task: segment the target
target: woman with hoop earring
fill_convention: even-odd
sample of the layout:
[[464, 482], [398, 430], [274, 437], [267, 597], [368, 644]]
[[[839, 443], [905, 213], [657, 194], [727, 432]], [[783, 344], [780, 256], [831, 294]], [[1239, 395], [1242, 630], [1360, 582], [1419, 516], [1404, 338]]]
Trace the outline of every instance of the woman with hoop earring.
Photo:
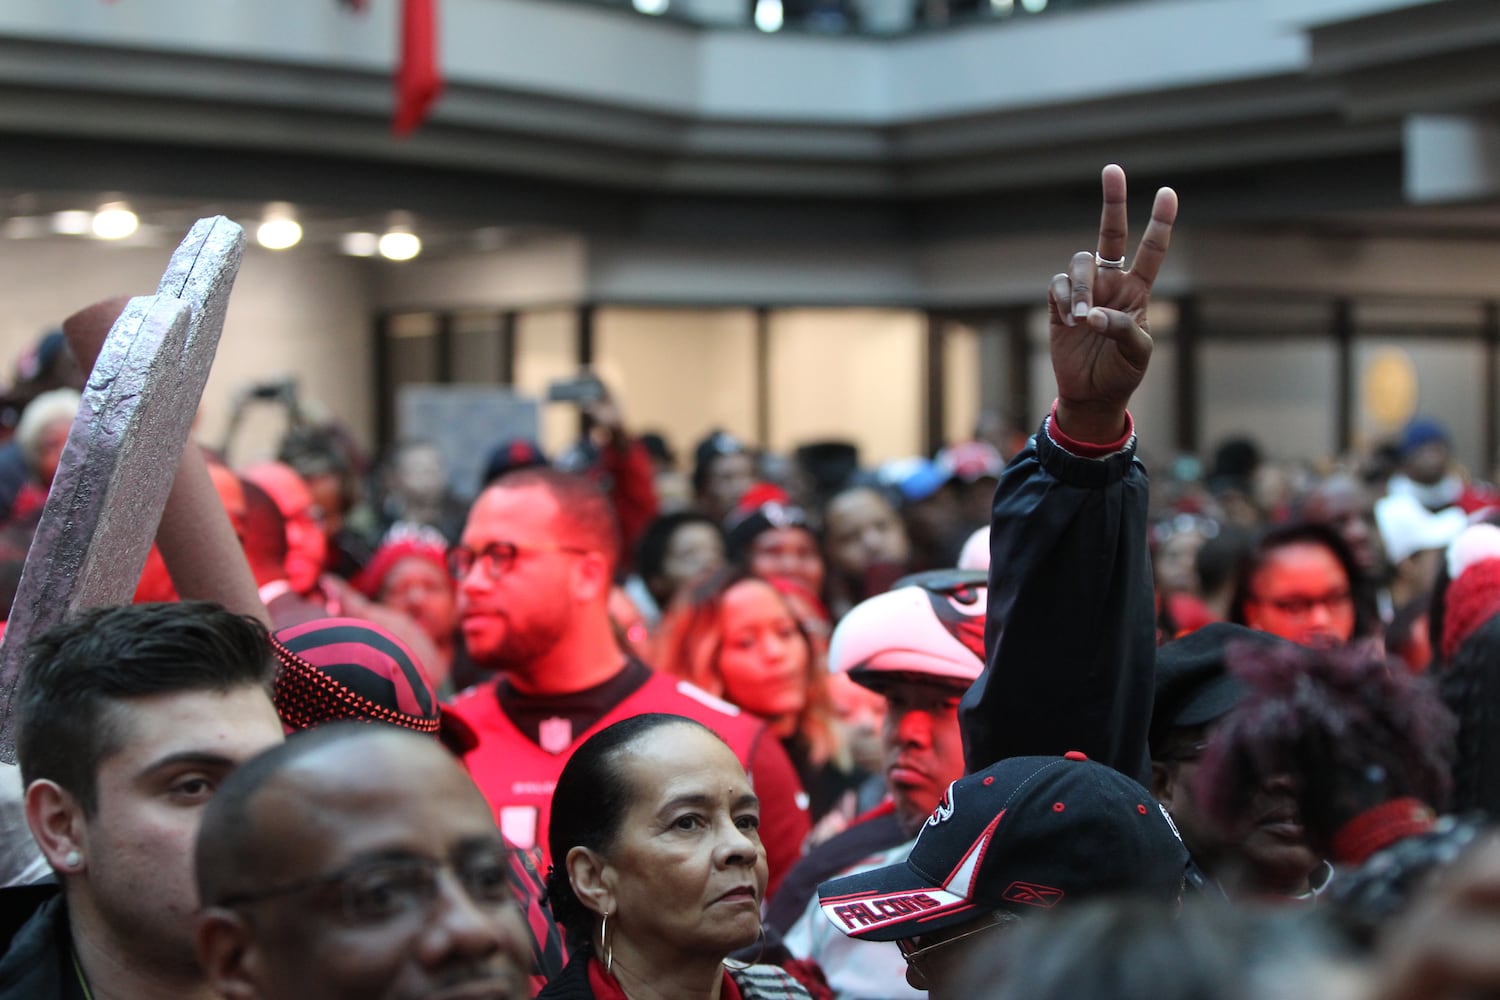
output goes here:
[[538, 995], [540, 1000], [804, 1000], [810, 995], [779, 967], [733, 963], [726, 958], [762, 938], [761, 908], [767, 877], [765, 853], [758, 836], [759, 804], [735, 755], [712, 730], [681, 716], [648, 713], [609, 726], [581, 744], [565, 766], [554, 793], [549, 840], [554, 866], [548, 877], [548, 901], [568, 937], [570, 957], [565, 970]]

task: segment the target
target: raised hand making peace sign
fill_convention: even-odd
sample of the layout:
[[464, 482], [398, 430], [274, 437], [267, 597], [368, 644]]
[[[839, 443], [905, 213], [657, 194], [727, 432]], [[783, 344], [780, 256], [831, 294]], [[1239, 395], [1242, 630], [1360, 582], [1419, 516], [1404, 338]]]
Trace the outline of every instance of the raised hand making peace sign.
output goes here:
[[1073, 256], [1068, 272], [1054, 275], [1050, 288], [1050, 353], [1058, 388], [1057, 424], [1066, 435], [1084, 442], [1103, 443], [1117, 440], [1124, 431], [1126, 406], [1146, 372], [1152, 349], [1146, 316], [1152, 288], [1166, 254], [1179, 204], [1174, 190], [1162, 187], [1156, 194], [1151, 218], [1132, 262], [1126, 267], [1127, 214], [1125, 172], [1113, 163], [1102, 171], [1103, 208], [1096, 252], [1081, 251]]

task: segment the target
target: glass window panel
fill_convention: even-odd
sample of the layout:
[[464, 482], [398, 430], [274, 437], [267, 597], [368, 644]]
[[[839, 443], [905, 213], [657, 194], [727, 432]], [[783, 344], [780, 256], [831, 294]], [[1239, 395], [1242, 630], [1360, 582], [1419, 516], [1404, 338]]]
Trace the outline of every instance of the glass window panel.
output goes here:
[[755, 313], [747, 309], [657, 309], [600, 308], [595, 315], [595, 369], [621, 400], [632, 431], [654, 430], [665, 435], [685, 470], [691, 463], [691, 450], [703, 436], [716, 427], [753, 443], [758, 437], [756, 380]]
[[[574, 377], [578, 374], [577, 311], [569, 308], [524, 313], [517, 317], [516, 332], [515, 386], [517, 392], [545, 400], [547, 386], [551, 381]], [[578, 410], [574, 406], [541, 402], [541, 446], [550, 457], [561, 453], [577, 441], [579, 428]]]
[[505, 363], [505, 347], [503, 333], [503, 317], [497, 313], [461, 313], [454, 314], [450, 348], [450, 368], [453, 382], [468, 384], [494, 384], [500, 382]]
[[1314, 461], [1334, 454], [1336, 426], [1333, 394], [1336, 383], [1336, 352], [1333, 344], [1325, 341], [1207, 341], [1199, 345], [1199, 435], [1202, 456], [1208, 461], [1216, 447], [1228, 437], [1243, 436], [1255, 441], [1267, 459]]
[[856, 443], [864, 465], [925, 452], [924, 425], [926, 317], [919, 312], [904, 310], [858, 309], [798, 309], [773, 312], [770, 318], [770, 446], [784, 452], [812, 440], [841, 439]]

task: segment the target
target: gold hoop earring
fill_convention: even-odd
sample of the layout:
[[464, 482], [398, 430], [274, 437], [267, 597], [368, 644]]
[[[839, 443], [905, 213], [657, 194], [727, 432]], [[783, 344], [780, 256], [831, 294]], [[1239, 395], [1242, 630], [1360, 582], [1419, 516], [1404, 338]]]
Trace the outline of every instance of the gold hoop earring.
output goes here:
[[613, 954], [612, 941], [608, 931], [608, 924], [609, 914], [605, 912], [601, 924], [601, 947], [604, 952], [606, 974], [612, 974], [612, 964]]

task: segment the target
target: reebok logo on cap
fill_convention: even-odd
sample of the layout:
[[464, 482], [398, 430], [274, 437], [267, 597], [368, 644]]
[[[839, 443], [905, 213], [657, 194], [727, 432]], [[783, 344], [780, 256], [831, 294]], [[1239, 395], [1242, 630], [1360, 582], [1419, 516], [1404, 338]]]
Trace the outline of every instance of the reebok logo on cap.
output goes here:
[[1000, 897], [1006, 902], [1045, 908], [1050, 908], [1062, 900], [1065, 894], [1063, 890], [1031, 883], [1017, 881], [1012, 883]]
[[916, 838], [906, 861], [828, 881], [818, 887], [823, 914], [843, 933], [865, 940], [898, 941], [961, 925], [992, 911], [1023, 913], [1054, 907], [1066, 901], [1125, 894], [1167, 902], [1180, 901], [1188, 853], [1158, 804], [1138, 782], [1077, 752], [1058, 757], [1013, 757], [955, 781]]

